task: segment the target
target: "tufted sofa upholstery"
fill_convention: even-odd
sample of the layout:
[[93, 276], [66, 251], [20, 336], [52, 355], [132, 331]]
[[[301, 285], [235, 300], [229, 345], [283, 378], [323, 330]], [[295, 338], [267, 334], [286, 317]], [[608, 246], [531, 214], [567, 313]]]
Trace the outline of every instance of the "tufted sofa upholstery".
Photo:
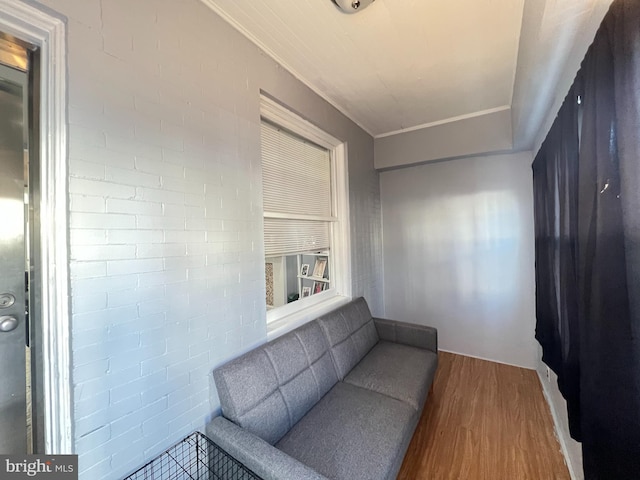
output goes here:
[[264, 479], [393, 479], [397, 474], [425, 403], [437, 365], [437, 332], [434, 328], [388, 320], [373, 318], [364, 299], [359, 298], [319, 318], [216, 369], [213, 373], [223, 413], [207, 425], [207, 435]]

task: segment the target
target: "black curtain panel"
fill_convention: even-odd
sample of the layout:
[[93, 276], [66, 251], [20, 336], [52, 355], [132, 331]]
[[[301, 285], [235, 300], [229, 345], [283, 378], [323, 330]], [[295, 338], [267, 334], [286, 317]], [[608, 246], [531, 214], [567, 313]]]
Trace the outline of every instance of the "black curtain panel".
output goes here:
[[572, 87], [533, 165], [536, 232], [536, 289], [537, 321], [536, 336], [543, 348], [543, 359], [558, 375], [559, 388], [567, 400], [572, 437], [582, 441], [585, 479], [640, 479], [640, 0], [615, 0], [605, 17]]
[[536, 266], [535, 270], [536, 284], [536, 328], [535, 337], [543, 348], [542, 360], [557, 374], [561, 371], [562, 365], [561, 341], [558, 318], [558, 292], [555, 276], [556, 255], [555, 232], [556, 205], [555, 201], [557, 189], [555, 183], [556, 176], [555, 171], [556, 166], [553, 151], [556, 141], [558, 120], [556, 119], [537, 155], [533, 163], [534, 205], [535, 227], [535, 246]]
[[640, 210], [637, 193], [640, 188], [638, 146], [640, 139], [638, 100], [638, 70], [640, 54], [640, 1], [623, 0], [613, 4], [584, 60], [581, 71], [584, 82], [583, 120], [579, 162], [579, 231], [578, 236], [581, 339], [581, 389], [583, 460], [586, 478], [640, 478], [640, 317], [637, 308], [632, 311], [633, 302], [637, 301], [638, 279], [637, 234], [633, 227], [638, 225]]
[[578, 165], [580, 98], [580, 83], [576, 82], [571, 88], [533, 164], [534, 176], [534, 202], [536, 225], [536, 299], [537, 315], [536, 338], [543, 347], [543, 360], [558, 376], [558, 387], [567, 401], [570, 432], [574, 438], [580, 439], [580, 416], [579, 379], [580, 371], [579, 352], [580, 344], [578, 314], [577, 244], [578, 214]]

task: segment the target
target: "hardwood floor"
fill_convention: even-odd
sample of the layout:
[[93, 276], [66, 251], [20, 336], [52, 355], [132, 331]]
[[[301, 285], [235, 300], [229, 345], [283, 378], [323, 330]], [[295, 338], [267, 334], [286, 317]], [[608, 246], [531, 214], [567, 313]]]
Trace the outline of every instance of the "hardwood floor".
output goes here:
[[473, 480], [505, 480], [528, 479], [534, 480], [571, 479], [553, 429], [551, 413], [543, 395], [537, 374], [533, 371], [458, 355], [440, 352], [440, 364], [420, 422], [410, 445], [399, 475], [398, 480], [438, 479]]

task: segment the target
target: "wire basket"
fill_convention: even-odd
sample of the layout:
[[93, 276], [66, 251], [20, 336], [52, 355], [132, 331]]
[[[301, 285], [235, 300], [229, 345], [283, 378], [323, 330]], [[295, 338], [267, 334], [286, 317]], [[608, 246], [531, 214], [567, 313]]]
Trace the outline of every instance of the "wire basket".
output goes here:
[[222, 449], [200, 432], [194, 432], [181, 441], [123, 480], [262, 480], [258, 476]]

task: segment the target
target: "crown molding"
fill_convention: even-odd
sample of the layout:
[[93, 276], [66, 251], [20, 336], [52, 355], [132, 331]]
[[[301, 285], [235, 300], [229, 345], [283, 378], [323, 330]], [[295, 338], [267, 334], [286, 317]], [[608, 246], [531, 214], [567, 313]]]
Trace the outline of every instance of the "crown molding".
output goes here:
[[512, 109], [510, 105], [505, 105], [503, 106], [497, 107], [480, 111], [449, 118], [406, 128], [377, 135], [373, 138], [377, 139], [414, 131], [420, 130], [432, 127], [460, 121], [492, 114]]
[[356, 116], [341, 106], [333, 99], [325, 93], [312, 82], [302, 75], [285, 60], [249, 31], [227, 13], [212, 0], [199, 0], [209, 8], [226, 22], [250, 41], [298, 80], [327, 102], [372, 137], [376, 136], [365, 126], [363, 122], [357, 119]]

